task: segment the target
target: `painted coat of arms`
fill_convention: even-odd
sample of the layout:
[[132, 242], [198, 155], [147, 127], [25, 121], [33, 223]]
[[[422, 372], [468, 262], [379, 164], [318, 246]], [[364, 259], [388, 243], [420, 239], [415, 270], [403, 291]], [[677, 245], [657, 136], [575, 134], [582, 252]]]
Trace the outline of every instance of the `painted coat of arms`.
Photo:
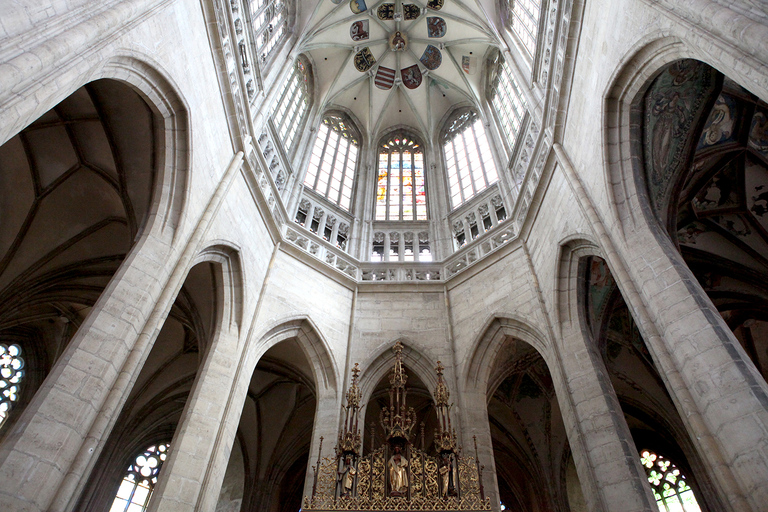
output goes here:
[[361, 20], [353, 23], [350, 28], [350, 36], [353, 41], [357, 41], [366, 40], [369, 38], [369, 20]]
[[415, 64], [404, 69], [401, 69], [401, 75], [403, 83], [407, 88], [412, 89], [416, 89], [422, 82], [422, 75], [418, 65]]
[[443, 7], [444, 3], [444, 0], [429, 0], [427, 3], [427, 7], [434, 10], [439, 10]]
[[426, 19], [427, 23], [428, 35], [429, 38], [437, 38], [444, 37], [446, 33], [447, 27], [446, 23], [444, 19], [440, 17], [427, 17]]
[[413, 20], [417, 19], [420, 13], [420, 8], [416, 5], [410, 4], [403, 5], [404, 16], [405, 20]]
[[365, 1], [366, 0], [350, 0], [350, 9], [351, 9], [353, 13], [358, 14], [364, 12], [367, 8]]
[[378, 67], [377, 73], [375, 77], [375, 85], [379, 88], [385, 90], [389, 90], [393, 86], [395, 75], [395, 70], [381, 66]]
[[369, 48], [365, 47], [357, 53], [354, 57], [354, 64], [357, 70], [361, 72], [364, 72], [370, 69], [376, 62], [374, 57]]
[[377, 12], [378, 18], [382, 20], [393, 20], [395, 12], [395, 5], [392, 3], [386, 3], [379, 6]]
[[436, 47], [432, 45], [428, 45], [425, 49], [420, 59], [420, 61], [427, 69], [431, 70], [435, 70], [441, 65], [442, 61], [442, 56], [440, 50]]

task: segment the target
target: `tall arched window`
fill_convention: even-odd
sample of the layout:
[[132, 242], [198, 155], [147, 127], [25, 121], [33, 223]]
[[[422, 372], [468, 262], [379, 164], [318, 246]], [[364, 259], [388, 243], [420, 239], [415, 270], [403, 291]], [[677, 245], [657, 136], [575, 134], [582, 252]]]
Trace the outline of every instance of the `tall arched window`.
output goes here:
[[496, 61], [492, 63], [491, 84], [489, 92], [493, 108], [502, 132], [511, 148], [514, 145], [526, 112], [526, 104], [519, 85], [514, 78], [509, 65], [500, 54], [497, 54]]
[[420, 144], [415, 141], [413, 137], [404, 132], [396, 132], [384, 139], [383, 143], [379, 147], [379, 156], [377, 190], [376, 219], [380, 221], [391, 220], [427, 220], [425, 181], [424, 172], [424, 155]]
[[19, 387], [24, 376], [24, 360], [23, 360], [20, 346], [15, 344], [9, 345], [0, 344], [0, 428], [8, 417], [11, 408], [18, 399]]
[[288, 33], [287, 26], [287, 8], [285, 0], [251, 0], [248, 5], [251, 17], [251, 23], [258, 55], [262, 63], [267, 62], [272, 52], [285, 37]]
[[349, 122], [339, 115], [326, 115], [319, 128], [312, 151], [304, 183], [308, 186], [334, 203], [348, 210], [350, 207], [352, 188], [357, 160], [359, 143], [358, 138], [350, 128]]
[[640, 455], [652, 490], [657, 502], [660, 512], [700, 512], [700, 508], [692, 490], [685, 477], [673, 463], [661, 455], [648, 450], [643, 450]]
[[109, 512], [142, 512], [146, 510], [148, 504], [157, 481], [158, 474], [168, 455], [169, 443], [165, 442], [149, 446], [132, 461], [121, 483]]
[[539, 21], [541, 10], [541, 0], [506, 0], [506, 5], [509, 26], [514, 33], [531, 56], [535, 55]]
[[468, 110], [454, 118], [449, 122], [441, 138], [446, 164], [452, 208], [457, 207], [498, 180], [498, 175], [482, 121], [475, 111]]
[[273, 115], [273, 119], [278, 135], [286, 152], [290, 152], [298, 129], [303, 123], [309, 110], [311, 95], [311, 70], [308, 62], [300, 56], [296, 62], [293, 70], [283, 86], [277, 106]]

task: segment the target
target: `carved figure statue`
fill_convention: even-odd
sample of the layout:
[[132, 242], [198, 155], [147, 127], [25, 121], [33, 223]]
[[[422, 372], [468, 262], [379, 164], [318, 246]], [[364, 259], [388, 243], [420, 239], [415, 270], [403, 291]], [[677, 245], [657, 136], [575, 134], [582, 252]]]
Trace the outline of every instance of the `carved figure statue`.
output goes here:
[[353, 459], [351, 455], [346, 455], [338, 472], [338, 480], [339, 496], [344, 497], [349, 497], [352, 493], [354, 478], [356, 474], [356, 470], [354, 467]]
[[442, 453], [439, 464], [440, 486], [440, 497], [455, 496], [456, 494], [455, 484], [456, 480], [455, 467], [451, 455], [448, 453]]
[[403, 496], [407, 494], [409, 484], [407, 471], [408, 461], [401, 453], [401, 447], [396, 445], [394, 448], [394, 454], [389, 458], [388, 465], [391, 489], [390, 496]]

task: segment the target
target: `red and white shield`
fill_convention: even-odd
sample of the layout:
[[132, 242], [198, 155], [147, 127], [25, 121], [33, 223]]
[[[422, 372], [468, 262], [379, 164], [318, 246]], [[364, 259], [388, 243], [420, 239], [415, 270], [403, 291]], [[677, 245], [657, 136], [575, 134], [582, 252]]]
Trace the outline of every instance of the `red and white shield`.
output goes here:
[[388, 90], [393, 86], [396, 70], [380, 66], [379, 67], [375, 77], [375, 85], [379, 88], [384, 90]]

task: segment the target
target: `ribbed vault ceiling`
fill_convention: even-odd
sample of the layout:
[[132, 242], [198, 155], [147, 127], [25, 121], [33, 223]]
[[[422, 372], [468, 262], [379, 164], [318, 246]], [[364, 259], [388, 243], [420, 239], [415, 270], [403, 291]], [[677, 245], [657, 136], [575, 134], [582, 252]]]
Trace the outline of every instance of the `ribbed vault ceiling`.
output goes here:
[[[430, 139], [438, 128], [439, 121], [457, 104], [477, 104], [482, 88], [481, 74], [483, 59], [490, 46], [498, 46], [498, 40], [479, 3], [471, 0], [367, 0], [366, 5], [361, 1], [319, 0], [310, 15], [305, 6], [301, 7], [307, 20], [298, 50], [312, 59], [316, 78], [316, 98], [322, 109], [341, 107], [351, 112], [368, 134], [377, 134], [390, 126], [405, 125], [418, 129]], [[364, 6], [365, 10], [359, 13], [353, 12]]]

